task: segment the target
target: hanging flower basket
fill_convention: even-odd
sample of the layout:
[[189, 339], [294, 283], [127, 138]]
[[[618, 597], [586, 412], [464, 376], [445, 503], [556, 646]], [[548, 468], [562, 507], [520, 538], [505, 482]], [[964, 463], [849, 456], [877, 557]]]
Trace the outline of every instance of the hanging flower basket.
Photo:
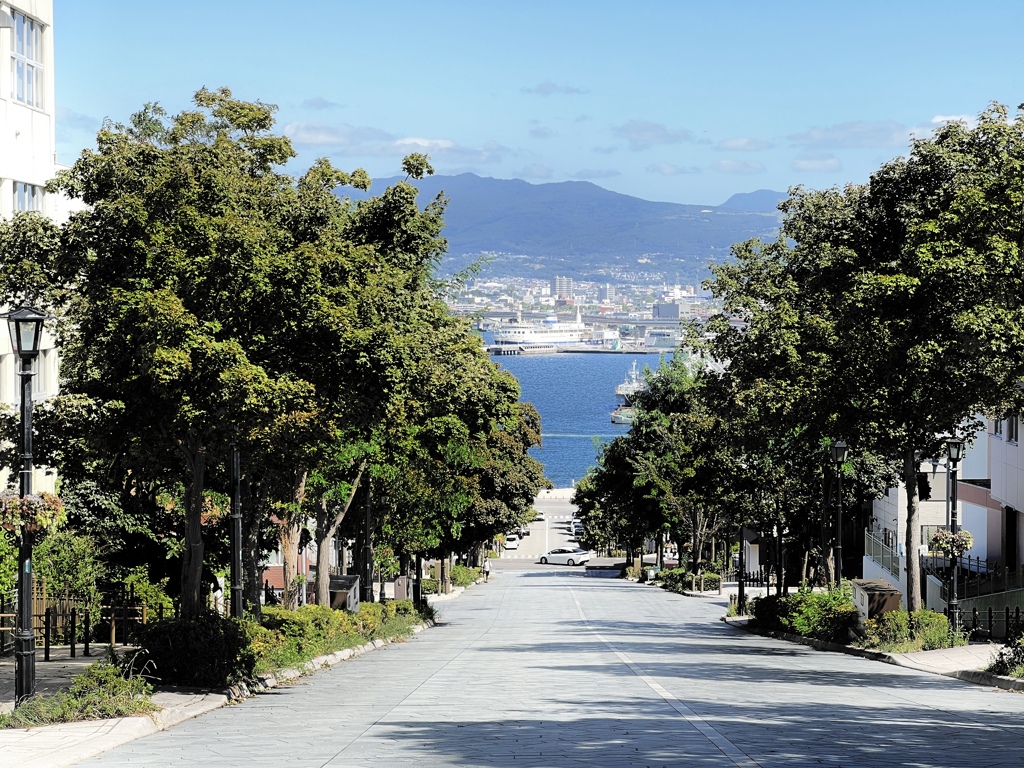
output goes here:
[[958, 557], [973, 546], [973, 538], [969, 531], [961, 529], [955, 535], [949, 529], [939, 529], [931, 536], [931, 547], [933, 551], [937, 551], [949, 557]]
[[0, 527], [9, 530], [20, 530], [23, 526], [29, 530], [55, 530], [67, 520], [61, 499], [52, 493], [29, 494], [23, 498], [15, 492], [11, 490], [0, 492]]

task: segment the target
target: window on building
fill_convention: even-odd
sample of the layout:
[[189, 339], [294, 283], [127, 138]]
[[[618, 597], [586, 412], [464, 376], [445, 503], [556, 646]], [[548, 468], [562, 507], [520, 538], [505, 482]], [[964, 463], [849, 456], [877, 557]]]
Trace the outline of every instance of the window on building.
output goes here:
[[1015, 414], [1007, 418], [1006, 423], [1006, 441], [1014, 443], [1018, 442], [1019, 416]]
[[40, 186], [16, 181], [13, 186], [14, 198], [14, 208], [15, 212], [24, 211], [42, 211], [43, 188]]
[[42, 24], [16, 11], [12, 11], [15, 30], [14, 50], [12, 58], [13, 98], [17, 101], [33, 107], [43, 108], [44, 81], [42, 59]]
[[993, 420], [993, 435], [1002, 439], [1003, 435], [1003, 422], [1001, 418], [997, 418]]

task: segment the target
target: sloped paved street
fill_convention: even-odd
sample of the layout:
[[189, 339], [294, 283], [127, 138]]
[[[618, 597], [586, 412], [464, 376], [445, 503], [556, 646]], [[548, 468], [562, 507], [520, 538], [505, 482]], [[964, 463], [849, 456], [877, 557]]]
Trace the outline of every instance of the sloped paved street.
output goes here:
[[80, 765], [97, 766], [372, 766], [586, 766], [594, 768], [758, 766], [776, 768], [799, 766], [1007, 766], [1024, 766], [1024, 697], [912, 670], [754, 636], [722, 624], [723, 603], [679, 596], [629, 582], [584, 577], [580, 569], [541, 567], [531, 571], [505, 571], [440, 607], [441, 624], [406, 643], [393, 645], [303, 680], [124, 746]]

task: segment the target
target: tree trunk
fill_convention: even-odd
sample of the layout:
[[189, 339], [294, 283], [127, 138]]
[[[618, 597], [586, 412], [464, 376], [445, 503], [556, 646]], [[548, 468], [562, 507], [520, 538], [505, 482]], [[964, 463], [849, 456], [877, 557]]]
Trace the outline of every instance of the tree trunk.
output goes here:
[[182, 561], [181, 594], [181, 616], [186, 619], [196, 617], [203, 611], [202, 592], [202, 572], [205, 545], [202, 534], [202, 523], [206, 452], [199, 438], [192, 437], [187, 445], [178, 443], [185, 454], [191, 473], [191, 483], [186, 495], [186, 520], [185, 543]]
[[905, 553], [907, 577], [907, 608], [910, 613], [921, 609], [921, 582], [919, 548], [920, 544], [920, 518], [919, 513], [916, 451], [911, 447], [904, 453], [904, 466], [903, 470], [907, 499], [906, 533], [905, 540]]
[[317, 516], [316, 534], [317, 552], [317, 567], [315, 577], [315, 602], [319, 605], [330, 605], [329, 587], [330, 583], [329, 565], [330, 553], [329, 544], [343, 521], [355, 498], [367, 461], [363, 460], [359, 466], [358, 471], [345, 504], [332, 513], [328, 508], [326, 499], [322, 500]]
[[283, 607], [289, 610], [296, 610], [299, 604], [296, 580], [298, 573], [298, 548], [303, 520], [301, 506], [304, 496], [307, 473], [303, 471], [296, 471], [293, 486], [292, 509], [281, 523], [279, 530], [284, 586]]
[[244, 502], [242, 506], [243, 524], [242, 546], [244, 599], [246, 610], [258, 620], [261, 616], [261, 594], [263, 587], [261, 580], [262, 572], [260, 568], [259, 547], [259, 521], [267, 519], [266, 498], [261, 484], [254, 484], [246, 476], [242, 483], [242, 493]]

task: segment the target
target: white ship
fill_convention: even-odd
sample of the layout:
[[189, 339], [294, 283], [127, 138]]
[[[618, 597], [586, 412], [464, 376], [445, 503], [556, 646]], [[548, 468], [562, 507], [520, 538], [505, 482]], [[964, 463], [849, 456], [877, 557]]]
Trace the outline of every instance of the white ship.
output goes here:
[[504, 346], [529, 347], [534, 345], [557, 346], [588, 344], [609, 344], [620, 338], [618, 331], [613, 329], [597, 330], [582, 322], [581, 309], [577, 308], [575, 320], [562, 322], [553, 313], [540, 322], [523, 322], [519, 317], [515, 322], [498, 324], [493, 327], [493, 340], [495, 345]]
[[635, 417], [634, 401], [637, 394], [646, 389], [646, 382], [638, 369], [637, 363], [634, 359], [632, 366], [623, 383], [617, 385], [615, 389], [616, 401], [616, 408], [611, 414], [611, 421], [616, 424], [629, 425], [633, 424]]
[[646, 388], [646, 383], [638, 369], [637, 363], [634, 359], [632, 366], [623, 383], [616, 386], [615, 391], [617, 406], [622, 407], [632, 406], [635, 396]]

